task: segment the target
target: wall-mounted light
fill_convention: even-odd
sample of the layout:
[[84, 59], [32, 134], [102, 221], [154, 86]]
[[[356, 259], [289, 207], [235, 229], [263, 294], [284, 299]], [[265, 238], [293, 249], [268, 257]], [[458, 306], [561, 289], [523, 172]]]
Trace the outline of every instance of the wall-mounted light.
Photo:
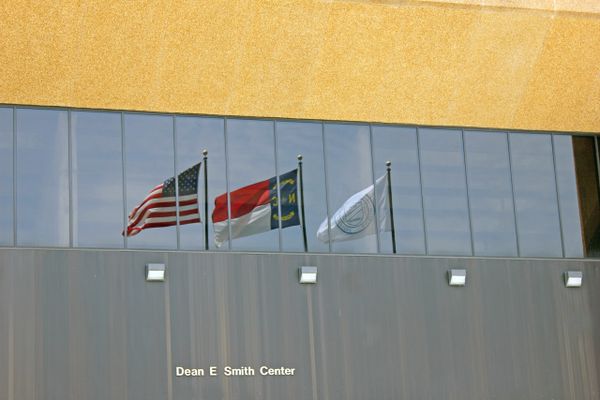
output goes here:
[[301, 266], [299, 269], [299, 283], [304, 284], [315, 284], [317, 281], [317, 267], [313, 266]]
[[566, 288], [567, 287], [581, 287], [582, 285], [582, 281], [583, 275], [582, 271], [566, 271], [564, 274], [564, 279]]
[[465, 286], [466, 282], [466, 270], [464, 269], [450, 269], [448, 272], [448, 282], [450, 286]]
[[146, 266], [146, 281], [153, 282], [160, 282], [164, 281], [165, 277], [165, 273], [166, 269], [165, 264], [157, 263], [147, 263]]

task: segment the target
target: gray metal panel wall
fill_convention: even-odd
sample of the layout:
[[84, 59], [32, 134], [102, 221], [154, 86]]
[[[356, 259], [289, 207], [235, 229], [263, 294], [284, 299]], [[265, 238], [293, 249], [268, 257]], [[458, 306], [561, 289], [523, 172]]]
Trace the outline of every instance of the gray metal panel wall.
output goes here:
[[[233, 254], [121, 251], [1, 249], [0, 254], [0, 399], [362, 399], [600, 399], [600, 263], [586, 260], [546, 260], [270, 254]], [[285, 377], [240, 376], [224, 377], [222, 369], [226, 365], [258, 368], [262, 365], [296, 367], [296, 375]], [[146, 283], [143, 276], [146, 262], [166, 262], [168, 270], [166, 283]], [[219, 377], [175, 377], [175, 366], [207, 368], [212, 365], [219, 367]], [[447, 286], [446, 269], [465, 266], [468, 271], [467, 286], [461, 289]], [[297, 268], [301, 265], [319, 266], [318, 285], [298, 285]], [[569, 268], [584, 271], [584, 288], [565, 289], [561, 274]]]

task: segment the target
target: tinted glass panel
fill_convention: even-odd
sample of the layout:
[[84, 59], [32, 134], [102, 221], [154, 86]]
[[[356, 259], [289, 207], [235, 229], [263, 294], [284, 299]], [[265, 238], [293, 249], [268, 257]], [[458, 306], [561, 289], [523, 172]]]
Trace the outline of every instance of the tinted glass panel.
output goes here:
[[553, 138], [558, 189], [561, 220], [563, 235], [564, 248], [566, 257], [583, 257], [583, 247], [581, 221], [579, 210], [579, 201], [577, 191], [577, 182], [576, 178], [572, 136], [562, 135], [554, 135]]
[[89, 247], [123, 247], [124, 243], [121, 233], [123, 229], [123, 205], [121, 115], [117, 113], [83, 112], [73, 112], [71, 116], [73, 163], [73, 241], [74, 246]]
[[[425, 254], [423, 219], [417, 141], [415, 128], [409, 128], [373, 126], [373, 148], [375, 171], [376, 178], [382, 176], [386, 173], [385, 161], [391, 161], [391, 173], [394, 219], [397, 253], [404, 254]], [[381, 251], [385, 253], [392, 253], [392, 248], [390, 232], [380, 232], [380, 239]]]
[[[175, 175], [174, 174], [173, 118], [165, 116], [134, 114], [126, 114], [124, 120], [124, 127], [126, 154], [127, 213], [131, 212], [135, 206], [138, 206], [155, 187]], [[174, 226], [144, 230], [135, 236], [128, 238], [128, 248], [167, 248], [171, 249], [176, 247], [176, 230]]]
[[[351, 196], [373, 185], [372, 164], [370, 147], [370, 135], [369, 126], [350, 124], [325, 124], [325, 143], [329, 209], [330, 219], [338, 211]], [[347, 233], [347, 240], [332, 242], [332, 251], [340, 253], [366, 253], [377, 252], [377, 240], [374, 229], [372, 234], [364, 236], [364, 224], [371, 220], [372, 208], [366, 209], [347, 210], [354, 213], [349, 217], [340, 222], [341, 230]]]
[[[275, 177], [274, 122], [270, 121], [250, 120], [227, 120], [227, 135], [229, 174], [229, 190], [232, 191], [249, 185], [268, 180]], [[270, 201], [259, 210], [252, 208], [260, 214], [253, 214], [252, 219], [258, 218], [257, 222], [253, 224], [250, 229], [256, 233], [242, 237], [234, 238], [232, 242], [232, 248], [236, 250], [254, 250], [275, 251], [279, 250], [279, 229], [269, 229], [274, 214], [270, 212], [271, 205]], [[243, 215], [232, 212], [232, 220], [242, 221]], [[234, 234], [243, 225], [232, 223], [232, 230]], [[256, 204], [252, 198], [246, 204], [250, 209]], [[246, 234], [251, 232], [243, 228]], [[271, 188], [275, 185], [268, 184]]]
[[428, 253], [443, 255], [471, 255], [471, 245], [464, 159], [461, 132], [456, 130], [434, 129], [419, 129], [419, 137], [421, 150], [420, 154]]
[[24, 246], [69, 246], [69, 210], [68, 113], [64, 111], [33, 109], [17, 109], [17, 116], [17, 244]]
[[208, 152], [208, 219], [204, 213], [204, 164], [200, 167], [198, 185], [199, 194], [198, 201], [202, 223], [185, 224], [180, 226], [180, 245], [182, 249], [204, 250], [204, 222], [207, 221], [209, 230], [209, 250], [226, 250], [227, 246], [217, 248], [214, 243], [214, 231], [210, 216], [214, 208], [214, 198], [226, 191], [224, 124], [223, 118], [176, 117], [178, 169], [180, 173], [203, 160], [202, 152], [205, 148]]
[[13, 245], [13, 110], [9, 108], [0, 108], [0, 245]]
[[467, 166], [468, 188], [475, 255], [494, 256], [517, 256], [516, 232], [507, 137], [506, 133], [469, 131], [464, 133], [466, 162]]
[[539, 134], [522, 134], [514, 133], [509, 135], [517, 222], [520, 256], [533, 256], [562, 257], [562, 251], [560, 230], [557, 201], [557, 195], [554, 171], [551, 136]]
[[[277, 140], [277, 155], [278, 169], [283, 172], [295, 169], [298, 165], [297, 155], [302, 153], [303, 159], [304, 193], [306, 225], [308, 252], [327, 252], [329, 248], [328, 244], [316, 239], [316, 233], [320, 224], [327, 217], [323, 152], [322, 125], [317, 123], [276, 122]], [[287, 228], [282, 230], [282, 247], [284, 251], [304, 251], [301, 225]]]

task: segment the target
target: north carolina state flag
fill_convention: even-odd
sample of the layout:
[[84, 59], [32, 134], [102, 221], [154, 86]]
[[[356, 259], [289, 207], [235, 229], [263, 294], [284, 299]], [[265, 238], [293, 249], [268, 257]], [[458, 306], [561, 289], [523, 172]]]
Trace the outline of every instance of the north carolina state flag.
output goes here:
[[[228, 222], [231, 226], [231, 238], [243, 237], [279, 228], [279, 217], [277, 187], [276, 176], [272, 178], [243, 187], [230, 193], [231, 211], [231, 218], [228, 220], [227, 203], [227, 193], [219, 195], [215, 200], [215, 206], [212, 215], [215, 237], [215, 243], [219, 248], [225, 241], [230, 240]], [[279, 190], [281, 197], [281, 224], [282, 228], [299, 225], [300, 221], [298, 213], [297, 192], [297, 168], [281, 175], [279, 179]]]

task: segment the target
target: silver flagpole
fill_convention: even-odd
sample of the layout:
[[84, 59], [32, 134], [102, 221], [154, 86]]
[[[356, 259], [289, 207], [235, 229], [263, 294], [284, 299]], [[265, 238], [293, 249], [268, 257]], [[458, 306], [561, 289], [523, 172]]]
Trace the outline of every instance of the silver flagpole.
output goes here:
[[208, 152], [205, 148], [202, 153], [203, 153], [204, 171], [204, 211], [205, 219], [204, 223], [205, 245], [205, 250], [209, 250], [208, 229], [209, 218], [208, 213], [208, 195], [207, 190], [208, 192], [207, 171], [207, 156]]
[[396, 247], [395, 230], [393, 210], [392, 192], [391, 185], [391, 161], [386, 161], [387, 173], [387, 180], [388, 188], [387, 192], [389, 204], [390, 219], [391, 227], [391, 236], [392, 240], [393, 254], [396, 254]]

